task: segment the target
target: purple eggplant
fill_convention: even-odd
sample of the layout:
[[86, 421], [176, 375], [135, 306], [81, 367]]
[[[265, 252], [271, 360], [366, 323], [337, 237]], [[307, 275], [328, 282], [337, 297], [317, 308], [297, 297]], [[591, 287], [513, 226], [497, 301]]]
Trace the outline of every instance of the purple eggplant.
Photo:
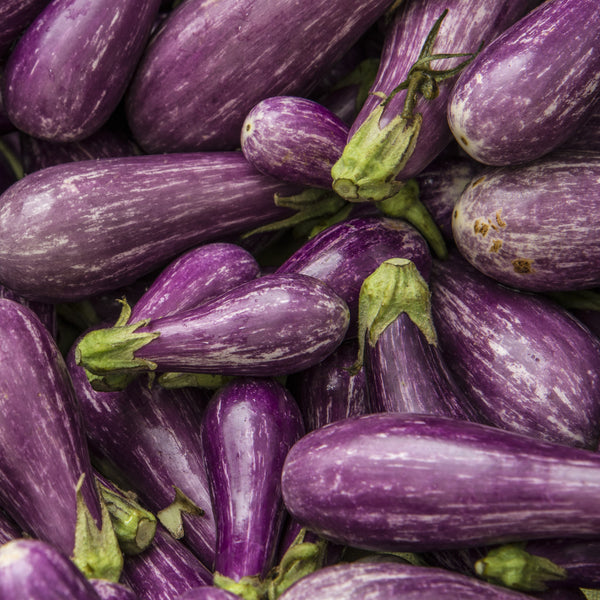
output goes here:
[[54, 338], [56, 338], [57, 332], [57, 319], [56, 308], [53, 304], [44, 302], [32, 301], [26, 299], [13, 292], [12, 290], [0, 284], [0, 298], [9, 299], [24, 305], [33, 311]]
[[0, 328], [4, 342], [1, 348], [3, 375], [0, 379], [1, 418], [0, 504], [19, 526], [30, 535], [52, 544], [75, 561], [82, 571], [89, 576], [117, 580], [123, 563], [123, 558], [106, 509], [99, 495], [89, 457], [81, 414], [65, 363], [51, 335], [30, 309], [11, 300], [0, 299]]
[[[238, 147], [242, 122], [253, 106], [266, 97], [284, 95], [306, 95], [329, 67], [344, 55], [388, 8], [389, 0], [377, 0], [367, 3], [356, 0], [339, 0], [316, 6], [303, 6], [292, 0], [275, 0], [258, 7], [253, 1], [226, 0], [216, 4], [193, 0], [184, 2], [174, 9], [155, 35], [139, 65], [126, 98], [129, 125], [136, 140], [147, 153], [230, 149]], [[202, 39], [197, 38], [199, 30], [203, 32]]]
[[286, 455], [291, 446], [305, 433], [301, 414], [295, 401], [285, 387], [271, 379], [237, 378], [217, 391], [206, 408], [202, 422], [201, 434], [205, 465], [209, 479], [217, 530], [216, 556], [214, 570], [220, 586], [225, 588], [230, 581], [234, 586], [254, 578], [264, 578], [273, 565], [285, 514], [281, 494], [281, 472]]
[[239, 595], [227, 591], [221, 588], [210, 586], [206, 586], [202, 587], [196, 588], [176, 597], [174, 600], [239, 600]]
[[234, 375], [271, 376], [289, 374], [312, 366], [330, 354], [343, 340], [349, 324], [349, 311], [345, 302], [328, 285], [313, 277], [297, 273], [282, 273], [264, 276], [245, 283], [192, 309], [159, 319], [143, 320], [127, 325], [125, 314], [115, 327], [90, 331], [78, 344], [75, 352], [76, 362], [95, 375], [104, 376], [111, 373], [162, 372], [166, 371]]
[[90, 0], [54, 0], [36, 18], [16, 44], [7, 61], [3, 84], [3, 97], [6, 111], [17, 128], [35, 137], [61, 142], [68, 142], [83, 139], [94, 133], [107, 122], [123, 96], [150, 35], [151, 28], [158, 13], [160, 0], [105, 0], [100, 3]]
[[238, 151], [202, 154], [123, 157], [74, 162], [54, 166], [30, 174], [3, 192], [0, 213], [0, 281], [21, 295], [35, 299], [59, 302], [80, 300], [130, 283], [193, 246], [240, 233], [290, 214], [288, 210], [274, 206], [274, 193], [288, 194], [291, 186], [256, 172]]
[[103, 579], [92, 579], [90, 582], [101, 600], [138, 600], [137, 595], [129, 587], [119, 583], [110, 581]]
[[339, 421], [307, 434], [293, 446], [287, 456], [282, 475], [282, 490], [285, 504], [291, 515], [307, 528], [331, 541], [369, 550], [411, 552], [465, 547], [553, 537], [597, 538], [600, 530], [600, 453], [566, 446], [485, 425], [447, 417], [401, 413], [379, 413]]
[[449, 600], [527, 600], [530, 596], [485, 583], [465, 576], [440, 569], [402, 564], [391, 560], [387, 562], [356, 562], [336, 565], [322, 569], [302, 579], [280, 596], [280, 600], [305, 600], [309, 598], [317, 598], [321, 600], [350, 600], [356, 598], [368, 598], [372, 600], [438, 600], [442, 598]]
[[600, 16], [596, 0], [548, 0], [519, 20], [489, 44], [463, 72], [454, 86], [448, 104], [448, 122], [456, 140], [475, 159], [488, 165], [512, 165], [537, 159], [564, 143], [592, 113], [600, 87], [600, 47], [598, 43]]
[[40, 540], [26, 539], [16, 539], [0, 547], [0, 597], [13, 600], [61, 600], [67, 598], [74, 600], [100, 600], [100, 596], [95, 591], [93, 586], [69, 558], [54, 546]]
[[455, 205], [452, 222], [454, 240], [462, 255], [481, 272], [507, 285], [525, 290], [545, 292], [583, 289], [600, 286], [600, 245], [595, 234], [594, 216], [597, 212], [595, 202], [600, 196], [600, 153], [588, 152], [557, 152], [523, 165], [490, 168], [470, 182]]
[[597, 337], [561, 307], [549, 299], [510, 289], [481, 274], [456, 253], [446, 261], [435, 262], [430, 284], [432, 295], [432, 311], [442, 354], [468, 399], [489, 423], [501, 428], [517, 431], [563, 444], [593, 449], [598, 447], [600, 415], [600, 344]]
[[558, 149], [561, 151], [578, 152], [582, 150], [589, 151], [600, 152], [600, 104], [596, 104], [592, 113], [565, 142], [560, 145]]
[[0, 59], [5, 59], [10, 52], [10, 48], [20, 35], [31, 23], [36, 17], [50, 2], [50, 0], [4, 0], [0, 8]]

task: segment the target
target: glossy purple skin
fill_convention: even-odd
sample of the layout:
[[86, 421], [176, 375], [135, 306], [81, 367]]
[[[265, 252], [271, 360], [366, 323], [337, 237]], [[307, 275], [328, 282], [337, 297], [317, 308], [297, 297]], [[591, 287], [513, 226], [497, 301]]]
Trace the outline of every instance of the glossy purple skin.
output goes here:
[[240, 597], [223, 589], [211, 586], [204, 586], [206, 587], [196, 588], [177, 597], [175, 600], [236, 600]]
[[546, 298], [520, 292], [501, 285], [477, 271], [454, 253], [449, 259], [441, 263], [435, 262], [430, 285], [432, 296], [432, 311], [442, 354], [463, 390], [474, 406], [489, 423], [501, 428], [568, 445], [593, 449], [598, 447], [600, 415], [600, 345], [598, 339], [564, 309]]
[[[397, 11], [393, 22], [386, 34], [379, 71], [371, 88], [371, 92], [382, 92], [387, 95], [406, 78], [409, 70], [417, 59], [426, 38], [434, 23], [447, 7], [448, 12], [440, 28], [434, 48], [435, 53], [451, 53], [476, 52], [482, 41], [488, 42], [526, 13], [529, 3], [518, 0], [506, 0], [482, 3], [476, 0], [423, 0], [419, 2], [403, 2]], [[415, 150], [396, 178], [404, 181], [420, 173], [444, 148], [453, 137], [447, 123], [446, 109], [449, 96], [457, 76], [439, 82], [439, 95], [433, 100], [418, 99], [415, 111], [423, 115], [423, 122]], [[382, 115], [379, 126], [384, 127], [391, 119], [402, 111], [406, 92], [401, 90], [389, 103]], [[349, 139], [381, 100], [377, 96], [370, 96], [350, 128]], [[463, 58], [436, 60], [430, 64], [436, 70], [452, 68], [462, 62]]]
[[0, 6], [0, 59], [5, 59], [9, 52], [11, 45], [36, 17], [50, 2], [50, 0], [4, 0]]
[[350, 335], [355, 334], [358, 315], [358, 297], [363, 280], [375, 270], [384, 261], [390, 258], [407, 258], [414, 262], [423, 277], [428, 280], [431, 263], [431, 256], [428, 245], [416, 229], [404, 221], [379, 217], [360, 217], [347, 220], [329, 227], [307, 242], [278, 268], [277, 273], [299, 273], [318, 278], [328, 284], [349, 306], [351, 317]]
[[74, 600], [101, 600], [92, 585], [68, 557], [54, 546], [42, 541], [30, 539], [18, 539], [0, 547], [0, 597], [15, 600], [31, 600], [39, 598], [46, 600], [60, 600], [67, 598]]
[[[309, 6], [290, 0], [277, 0], [264, 4], [248, 0], [228, 0], [215, 3], [193, 0], [181, 4], [172, 12], [146, 49], [126, 98], [128, 121], [135, 138], [143, 149], [149, 153], [231, 149], [238, 147], [242, 123], [252, 107], [265, 98], [281, 95], [305, 96], [329, 67], [344, 55], [388, 8], [389, 0], [376, 0], [366, 3], [359, 0], [337, 0]], [[202, 42], [198, 43], [198, 31], [203, 31]]]
[[216, 391], [205, 411], [200, 434], [202, 439], [206, 469], [209, 479], [217, 529], [215, 572], [238, 581], [245, 576], [264, 576], [273, 565], [285, 514], [281, 494], [281, 472], [285, 458], [290, 448], [305, 433], [301, 413], [295, 401], [286, 388], [273, 379], [239, 378]]
[[111, 116], [123, 96], [150, 35], [150, 31], [158, 12], [160, 0], [105, 0], [100, 3], [90, 0], [65, 0], [60, 2], [51, 2], [36, 18], [16, 44], [7, 61], [3, 85], [3, 95], [6, 112], [17, 128], [35, 137], [61, 142], [67, 142], [84, 139], [99, 129]]
[[147, 291], [133, 306], [130, 321], [134, 322], [141, 319], [163, 317], [192, 308], [241, 284], [254, 279], [260, 275], [260, 267], [255, 258], [247, 251], [241, 247], [232, 243], [214, 242], [193, 248], [171, 262], [157, 277]]
[[595, 222], [600, 194], [600, 152], [568, 152], [558, 151], [524, 165], [491, 168], [472, 180], [456, 203], [452, 221], [453, 238], [462, 255], [480, 271], [504, 284], [521, 289], [540, 292], [585, 289], [600, 285], [600, 242], [595, 232], [598, 226]]
[[318, 363], [332, 352], [343, 340], [349, 324], [349, 312], [346, 303], [327, 285], [315, 278], [296, 273], [266, 275], [238, 286], [228, 292], [193, 309], [151, 321], [148, 325], [137, 329], [135, 333], [160, 332], [160, 336], [152, 340], [134, 353], [137, 358], [153, 361], [158, 371], [213, 373], [228, 375], [271, 376], [288, 374], [302, 370]]
[[210, 585], [212, 581], [212, 574], [181, 541], [173, 538], [159, 523], [151, 546], [145, 551], [135, 556], [131, 556], [125, 561], [121, 578], [121, 582], [129, 586], [136, 593], [138, 600], [171, 600], [186, 592], [199, 586]]
[[434, 414], [477, 422], [482, 422], [482, 418], [474, 408], [459, 387], [445, 361], [438, 346], [428, 342], [424, 335], [406, 313], [401, 313], [382, 333], [373, 347], [368, 341], [365, 347], [365, 370], [368, 384], [369, 396], [373, 412], [405, 412]]
[[168, 390], [156, 385], [149, 387], [147, 380], [140, 378], [129, 385], [126, 390], [115, 392], [98, 392], [92, 389], [83, 368], [75, 365], [73, 349], [67, 357], [67, 364], [81, 408], [91, 454], [107, 460], [116, 466], [147, 508], [155, 513], [167, 507], [175, 498], [174, 485], [180, 489], [206, 513], [202, 516], [184, 515], [184, 539], [208, 568], [213, 564], [216, 535], [208, 481], [203, 462], [202, 450], [198, 436], [202, 415], [207, 399], [204, 391], [193, 388]]
[[321, 569], [303, 578], [281, 595], [280, 600], [307, 600], [314, 597], [320, 600], [351, 600], [367, 597], [371, 600], [438, 600], [442, 598], [449, 600], [527, 600], [530, 596], [492, 585], [476, 579], [430, 567], [420, 567], [393, 562], [367, 563], [354, 562], [337, 565]]
[[100, 527], [100, 505], [87, 447], [81, 414], [65, 363], [51, 335], [30, 309], [11, 300], [0, 299], [0, 334], [3, 340], [0, 356], [4, 374], [0, 380], [0, 435], [2, 451], [0, 455], [0, 476], [3, 482], [0, 491], [0, 504], [18, 525], [31, 536], [51, 543], [70, 557], [73, 551], [75, 538], [76, 506], [76, 486], [81, 475], [86, 474], [81, 490], [85, 503], [96, 523]]
[[101, 600], [138, 600], [137, 595], [128, 587], [122, 584], [106, 580], [107, 579], [91, 579], [90, 582]]
[[600, 454], [549, 442], [484, 425], [446, 417], [403, 413], [380, 413], [343, 420], [309, 433], [293, 446], [287, 456], [282, 475], [282, 490], [285, 504], [292, 517], [325, 539], [359, 548], [380, 551], [427, 551], [561, 536], [597, 538], [600, 530], [599, 494], [600, 480]]
[[25, 297], [56, 302], [80, 300], [133, 282], [193, 246], [244, 232], [269, 222], [289, 216], [291, 211], [274, 206], [274, 193], [291, 194], [290, 185], [264, 176], [251, 167], [239, 152], [181, 154], [112, 158], [66, 163], [33, 173], [20, 180], [1, 196], [0, 223], [0, 281]]
[[344, 148], [348, 133], [348, 126], [327, 108], [313, 100], [294, 96], [275, 96], [263, 100], [253, 107], [246, 117], [241, 129], [241, 150], [248, 161], [264, 174], [304, 186], [331, 189], [332, 184], [331, 169], [340, 157]]
[[448, 122], [456, 139], [467, 152], [480, 162], [491, 165], [509, 165], [531, 161], [555, 149], [572, 135], [591, 113], [600, 89], [600, 48], [598, 44], [600, 17], [596, 0], [548, 0], [513, 25], [486, 47], [464, 71], [453, 89], [448, 105]]

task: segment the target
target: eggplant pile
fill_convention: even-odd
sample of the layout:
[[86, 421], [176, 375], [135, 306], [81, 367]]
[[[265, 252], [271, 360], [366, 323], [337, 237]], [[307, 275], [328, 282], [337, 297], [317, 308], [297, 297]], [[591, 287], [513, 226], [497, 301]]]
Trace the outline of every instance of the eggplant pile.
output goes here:
[[600, 600], [600, 242], [600, 12], [597, 0], [330, 0], [317, 5], [288, 0], [3, 0], [0, 7], [0, 600], [418, 600]]

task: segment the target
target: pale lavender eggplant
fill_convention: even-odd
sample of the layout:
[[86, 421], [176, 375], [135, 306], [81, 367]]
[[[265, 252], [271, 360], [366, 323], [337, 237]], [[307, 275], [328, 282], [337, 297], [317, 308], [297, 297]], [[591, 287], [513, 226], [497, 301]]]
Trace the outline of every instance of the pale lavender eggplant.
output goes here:
[[204, 511], [203, 515], [183, 514], [183, 538], [209, 569], [213, 563], [216, 534], [208, 481], [204, 466], [201, 446], [198, 434], [207, 397], [202, 390], [191, 388], [167, 390], [157, 385], [150, 386], [142, 377], [130, 384], [123, 392], [98, 392], [92, 389], [83, 369], [74, 363], [74, 347], [67, 357], [67, 365], [80, 404], [91, 454], [103, 458], [117, 467], [148, 510], [158, 514], [175, 500], [175, 486]]
[[264, 176], [251, 167], [239, 152], [182, 154], [111, 158], [66, 163], [29, 174], [4, 192], [0, 212], [0, 281], [22, 295], [34, 299], [61, 302], [80, 300], [133, 282], [193, 246], [244, 232], [269, 222], [289, 216], [291, 211], [274, 206], [274, 193], [290, 194], [290, 185]]
[[381, 217], [366, 217], [350, 219], [329, 227], [303, 245], [277, 269], [277, 273], [299, 273], [317, 278], [328, 284], [348, 305], [351, 317], [349, 335], [355, 334], [358, 315], [358, 296], [363, 280], [369, 275], [384, 261], [390, 258], [407, 258], [414, 262], [423, 277], [428, 280], [431, 263], [431, 255], [426, 242], [416, 229], [403, 220], [389, 219]]
[[38, 540], [28, 539], [17, 539], [0, 547], [0, 597], [13, 600], [61, 600], [67, 598], [71, 600], [101, 600], [92, 585], [70, 559], [53, 545]]
[[288, 453], [282, 475], [282, 490], [285, 504], [291, 515], [307, 528], [329, 540], [359, 548], [378, 551], [428, 551], [563, 536], [597, 539], [600, 531], [600, 457], [599, 453], [552, 443], [485, 425], [441, 416], [400, 413], [379, 413], [339, 421], [309, 433], [299, 440]]
[[521, 289], [541, 292], [585, 289], [600, 285], [600, 244], [595, 233], [595, 216], [598, 212], [596, 202], [600, 195], [600, 152], [557, 152], [522, 165], [490, 168], [470, 182], [456, 203], [452, 221], [453, 238], [462, 255], [480, 271], [504, 284]]
[[241, 149], [246, 159], [262, 173], [303, 186], [330, 189], [332, 184], [331, 168], [341, 155], [348, 135], [348, 127], [331, 111], [315, 101], [295, 96], [273, 96], [260, 101], [247, 115], [241, 127]]
[[344, 55], [388, 8], [389, 0], [377, 0], [367, 3], [357, 0], [338, 0], [317, 6], [300, 5], [293, 0], [277, 0], [258, 5], [251, 0], [229, 0], [216, 4], [193, 0], [182, 3], [173, 11], [149, 44], [137, 70], [126, 98], [128, 121], [135, 139], [147, 153], [230, 149], [238, 147], [241, 127], [245, 117], [256, 103], [270, 96], [287, 95], [306, 96], [328, 68]]
[[600, 45], [598, 41], [600, 15], [596, 0], [548, 0], [530, 12], [489, 44], [461, 74], [452, 91], [448, 104], [448, 122], [455, 138], [470, 155], [482, 163], [492, 165], [512, 165], [537, 159], [564, 143], [590, 115], [600, 89]]
[[443, 356], [469, 400], [488, 422], [498, 427], [569, 445], [593, 449], [598, 447], [600, 415], [600, 345], [598, 339], [563, 308], [546, 298], [508, 288], [481, 274], [455, 252], [447, 261], [435, 262], [430, 284], [432, 295], [432, 312]]
[[35, 137], [61, 142], [69, 142], [84, 139], [98, 130], [112, 115], [123, 96], [150, 35], [150, 31], [158, 12], [160, 0], [106, 0], [100, 3], [90, 0], [53, 0], [36, 18], [19, 40], [7, 60], [3, 84], [4, 105], [10, 119], [17, 128]]
[[91, 579], [89, 580], [100, 599], [101, 600], [138, 600], [137, 595], [129, 587], [119, 583], [109, 581], [105, 579]]
[[390, 561], [373, 563], [359, 562], [336, 565], [319, 570], [303, 578], [280, 596], [280, 600], [305, 600], [316, 597], [320, 600], [352, 600], [356, 598], [368, 598], [372, 600], [438, 600], [442, 597], [446, 600], [526, 600], [529, 596], [458, 574], [430, 567], [413, 566]]
[[238, 378], [227, 384], [216, 392], [207, 406], [203, 416], [201, 432], [204, 459], [210, 485], [217, 530], [216, 555], [214, 569], [220, 575], [238, 581], [244, 577], [265, 576], [274, 563], [277, 546], [283, 527], [285, 513], [281, 493], [281, 472], [286, 455], [291, 447], [305, 432], [300, 411], [294, 399], [284, 386], [272, 379]]
[[0, 59], [5, 59], [10, 52], [11, 46], [44, 8], [49, 4], [50, 0], [4, 0], [0, 7]]
[[203, 586], [205, 587], [196, 588], [176, 597], [174, 600], [236, 600], [240, 597], [236, 594], [231, 593], [221, 588], [210, 586]]
[[209, 586], [212, 581], [212, 572], [179, 540], [175, 539], [159, 524], [151, 546], [144, 552], [135, 556], [128, 557], [124, 564], [121, 582], [132, 589], [139, 600], [173, 600], [189, 590], [202, 586]]

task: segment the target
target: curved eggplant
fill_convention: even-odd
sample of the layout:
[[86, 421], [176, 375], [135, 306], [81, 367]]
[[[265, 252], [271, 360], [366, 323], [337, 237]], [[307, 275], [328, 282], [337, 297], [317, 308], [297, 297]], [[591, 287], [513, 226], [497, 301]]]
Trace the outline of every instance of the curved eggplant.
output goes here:
[[103, 579], [91, 579], [90, 581], [100, 600], [138, 600], [137, 595], [129, 587], [119, 583], [113, 582]]
[[307, 528], [329, 540], [368, 550], [410, 552], [476, 546], [552, 537], [597, 538], [600, 530], [600, 453], [552, 443], [485, 425], [441, 416], [400, 413], [379, 413], [339, 421], [307, 434], [294, 445], [287, 456], [282, 475], [282, 490], [285, 504], [291, 515]]
[[600, 48], [597, 43], [600, 26], [600, 16], [596, 0], [548, 0], [519, 20], [489, 44], [461, 74], [452, 91], [448, 104], [448, 122], [455, 138], [468, 154], [482, 163], [492, 165], [510, 165], [532, 161], [553, 150], [565, 142], [590, 115], [594, 108], [600, 87]]
[[36, 18], [16, 44], [7, 61], [3, 84], [3, 96], [5, 108], [10, 119], [18, 129], [39, 138], [63, 142], [83, 139], [95, 132], [108, 120], [123, 96], [150, 35], [151, 28], [158, 13], [161, 0], [105, 0], [100, 3], [90, 0], [71, 0], [67, 2], [51, 2]]

